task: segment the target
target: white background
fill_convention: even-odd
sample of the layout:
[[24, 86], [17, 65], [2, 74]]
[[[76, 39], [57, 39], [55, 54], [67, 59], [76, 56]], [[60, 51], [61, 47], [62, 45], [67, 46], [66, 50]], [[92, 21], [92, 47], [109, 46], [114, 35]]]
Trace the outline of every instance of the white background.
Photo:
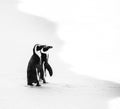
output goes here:
[[[33, 109], [98, 109], [119, 109], [120, 107], [120, 49], [120, 32], [120, 20], [119, 8], [120, 2], [117, 0], [73, 0], [75, 1], [69, 0], [24, 0], [17, 2], [17, 0], [0, 0], [0, 67], [0, 109], [22, 109], [26, 108]], [[50, 78], [48, 74], [46, 79], [49, 83], [39, 88], [34, 87], [32, 88], [26, 86], [26, 71], [28, 62], [32, 54], [32, 47], [37, 43], [51, 45], [54, 47], [50, 52], [50, 59], [49, 61], [53, 69], [54, 73], [53, 77]]]

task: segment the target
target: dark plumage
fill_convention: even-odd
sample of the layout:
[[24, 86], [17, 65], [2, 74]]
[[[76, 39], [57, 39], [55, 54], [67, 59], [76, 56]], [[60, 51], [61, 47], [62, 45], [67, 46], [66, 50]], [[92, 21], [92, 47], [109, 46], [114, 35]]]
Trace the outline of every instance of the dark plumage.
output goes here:
[[40, 50], [42, 47], [41, 48], [39, 44], [36, 44], [33, 49], [33, 54], [31, 58], [30, 59], [29, 64], [28, 62], [27, 73], [27, 84], [32, 86], [34, 82], [35, 84], [36, 82], [37, 86], [40, 86], [39, 82], [37, 78], [37, 72], [36, 72], [38, 64], [40, 63], [40, 58], [36, 53], [36, 51]]

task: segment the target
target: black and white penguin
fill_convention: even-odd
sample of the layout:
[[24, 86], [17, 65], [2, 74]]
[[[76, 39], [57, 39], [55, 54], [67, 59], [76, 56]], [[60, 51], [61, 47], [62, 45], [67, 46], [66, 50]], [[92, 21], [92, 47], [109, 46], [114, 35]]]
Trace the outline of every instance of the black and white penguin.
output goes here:
[[50, 76], [54, 75], [53, 74], [53, 71], [49, 63], [48, 62], [49, 55], [48, 52], [49, 49], [54, 48], [51, 46], [44, 45], [41, 49], [40, 51], [41, 55], [41, 62], [40, 62], [42, 66], [43, 70], [43, 73], [40, 77], [40, 79], [42, 79], [44, 84], [45, 83], [46, 83], [45, 77], [46, 73], [46, 70], [48, 70]]
[[29, 64], [28, 62], [27, 73], [27, 85], [33, 86], [33, 82], [34, 84], [35, 82], [36, 86], [40, 86], [39, 81], [37, 77], [37, 69], [38, 67], [37, 66], [39, 65], [41, 58], [41, 53], [39, 51], [44, 47], [42, 45], [36, 44], [33, 49], [33, 54], [31, 58], [30, 59]]

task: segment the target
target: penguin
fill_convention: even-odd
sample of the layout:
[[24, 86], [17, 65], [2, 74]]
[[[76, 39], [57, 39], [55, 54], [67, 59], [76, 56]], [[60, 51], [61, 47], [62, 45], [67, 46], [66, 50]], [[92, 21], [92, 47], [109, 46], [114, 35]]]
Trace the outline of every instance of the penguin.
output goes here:
[[52, 76], [53, 74], [52, 68], [51, 67], [49, 63], [48, 62], [49, 57], [48, 50], [54, 47], [51, 46], [45, 46], [39, 51], [41, 51], [41, 55], [42, 63], [44, 64], [44, 68], [46, 72], [46, 68], [49, 72], [49, 75]]
[[37, 71], [38, 67], [37, 67], [40, 62], [41, 58], [40, 59], [41, 55], [39, 51], [43, 48], [44, 45], [42, 45], [36, 44], [33, 48], [33, 54], [30, 59], [28, 64], [27, 71], [27, 85], [33, 86], [34, 82], [36, 85], [37, 86], [41, 86], [39, 83], [39, 81], [37, 77], [38, 73], [37, 75]]
[[41, 56], [40, 67], [39, 65], [40, 69], [42, 67], [41, 71], [38, 72], [40, 73], [39, 80], [43, 80], [43, 83], [46, 83], [45, 77], [46, 73], [46, 70], [48, 70], [50, 76], [54, 75], [53, 74], [53, 71], [49, 63], [48, 62], [49, 54], [46, 52], [50, 49], [54, 47], [50, 46], [45, 45], [43, 46], [42, 47], [40, 51]]

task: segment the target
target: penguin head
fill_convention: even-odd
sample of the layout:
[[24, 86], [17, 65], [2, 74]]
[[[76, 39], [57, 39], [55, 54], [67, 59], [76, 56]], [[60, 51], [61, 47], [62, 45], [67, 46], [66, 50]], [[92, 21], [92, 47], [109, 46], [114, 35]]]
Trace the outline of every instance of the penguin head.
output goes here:
[[50, 49], [54, 47], [51, 46], [44, 46], [43, 49], [44, 52], [48, 51]]
[[40, 51], [45, 45], [35, 44], [35, 46], [33, 48], [33, 54], [38, 54], [36, 52]]
[[50, 49], [54, 47], [50, 46], [45, 45], [45, 46], [42, 47], [41, 52], [44, 53], [48, 51]]
[[39, 51], [46, 46], [44, 45], [38, 45], [36, 49], [38, 51]]
[[35, 46], [33, 48], [33, 54], [38, 54], [39, 51], [43, 53], [46, 53], [49, 49], [53, 48], [53, 46], [49, 46], [45, 45], [35, 44]]

